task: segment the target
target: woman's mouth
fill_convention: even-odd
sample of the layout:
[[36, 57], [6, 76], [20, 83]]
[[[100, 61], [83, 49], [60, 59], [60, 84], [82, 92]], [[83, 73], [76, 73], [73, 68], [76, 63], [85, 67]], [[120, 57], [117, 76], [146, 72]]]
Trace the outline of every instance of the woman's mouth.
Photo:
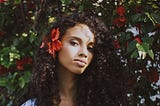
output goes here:
[[83, 60], [79, 59], [76, 59], [74, 60], [79, 67], [84, 67], [87, 63]]

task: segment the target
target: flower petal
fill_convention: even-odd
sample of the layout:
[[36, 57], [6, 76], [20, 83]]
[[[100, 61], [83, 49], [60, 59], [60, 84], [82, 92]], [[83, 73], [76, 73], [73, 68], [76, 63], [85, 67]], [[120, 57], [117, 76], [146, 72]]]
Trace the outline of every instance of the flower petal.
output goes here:
[[116, 11], [119, 16], [125, 16], [123, 15], [127, 12], [126, 11], [124, 6], [119, 6]]
[[58, 27], [57, 29], [53, 29], [51, 32], [51, 40], [53, 41], [58, 40], [59, 36], [59, 32], [60, 34], [59, 29]]

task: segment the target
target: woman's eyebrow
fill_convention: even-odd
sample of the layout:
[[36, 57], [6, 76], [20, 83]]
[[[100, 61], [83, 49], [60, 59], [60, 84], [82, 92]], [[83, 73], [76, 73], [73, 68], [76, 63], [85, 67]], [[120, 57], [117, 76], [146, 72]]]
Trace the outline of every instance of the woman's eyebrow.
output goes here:
[[70, 36], [69, 39], [75, 39], [79, 41], [82, 41], [82, 39], [78, 37], [74, 36]]
[[[69, 39], [76, 39], [78, 41], [82, 42], [82, 39], [80, 37], [74, 36], [70, 36]], [[90, 41], [92, 42], [89, 42], [89, 44], [94, 45], [94, 41]]]

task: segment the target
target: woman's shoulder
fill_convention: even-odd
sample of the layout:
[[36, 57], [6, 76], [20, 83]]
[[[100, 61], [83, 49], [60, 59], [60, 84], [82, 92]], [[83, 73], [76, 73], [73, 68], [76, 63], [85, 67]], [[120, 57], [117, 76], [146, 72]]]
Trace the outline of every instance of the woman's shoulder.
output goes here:
[[30, 99], [26, 101], [26, 102], [21, 105], [22, 106], [36, 106], [36, 99], [34, 98], [35, 99]]

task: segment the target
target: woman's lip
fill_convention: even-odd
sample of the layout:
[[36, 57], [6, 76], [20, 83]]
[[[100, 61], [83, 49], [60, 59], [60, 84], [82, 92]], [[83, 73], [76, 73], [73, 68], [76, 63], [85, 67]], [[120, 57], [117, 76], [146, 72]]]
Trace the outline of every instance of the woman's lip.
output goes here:
[[87, 64], [85, 61], [78, 59], [73, 60], [75, 61], [78, 66], [83, 67]]
[[74, 61], [79, 61], [85, 64], [87, 64], [87, 62], [81, 59], [74, 59]]
[[86, 64], [80, 61], [75, 61], [78, 66], [83, 67], [86, 65]]

